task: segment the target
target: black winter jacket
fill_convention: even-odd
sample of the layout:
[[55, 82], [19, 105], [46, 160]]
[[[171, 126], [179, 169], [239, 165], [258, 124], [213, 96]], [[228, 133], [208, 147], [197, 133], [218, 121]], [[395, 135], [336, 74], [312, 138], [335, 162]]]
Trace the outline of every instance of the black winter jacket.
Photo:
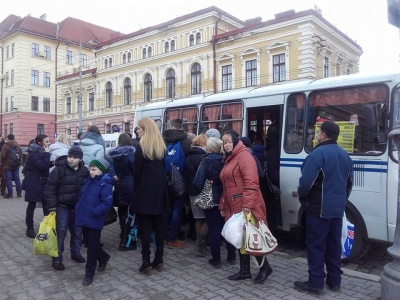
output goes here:
[[79, 193], [85, 181], [89, 176], [89, 170], [84, 166], [83, 161], [80, 162], [77, 170], [70, 167], [67, 160], [67, 156], [61, 156], [55, 160], [55, 166], [50, 173], [45, 189], [45, 196], [47, 207], [50, 209], [60, 206], [74, 207], [78, 199]]
[[196, 195], [199, 193], [196, 193], [193, 187], [193, 181], [194, 179], [199, 166], [203, 158], [206, 154], [206, 152], [203, 148], [199, 147], [193, 147], [189, 149], [188, 155], [185, 161], [185, 168], [184, 175], [186, 182], [187, 192], [189, 196]]
[[133, 199], [134, 188], [133, 169], [135, 158], [135, 148], [131, 146], [122, 146], [114, 149], [110, 150], [108, 155], [110, 159], [109, 175], [112, 177], [118, 176], [118, 180], [114, 182], [114, 188], [115, 192], [113, 202], [114, 200], [114, 205], [120, 206], [123, 205], [129, 205]]

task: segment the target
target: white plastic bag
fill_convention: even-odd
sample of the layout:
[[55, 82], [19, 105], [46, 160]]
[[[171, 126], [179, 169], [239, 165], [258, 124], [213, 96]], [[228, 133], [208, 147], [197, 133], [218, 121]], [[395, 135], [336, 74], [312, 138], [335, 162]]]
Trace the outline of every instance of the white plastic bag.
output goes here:
[[225, 224], [222, 230], [221, 234], [225, 239], [228, 242], [234, 246], [239, 250], [242, 246], [243, 242], [244, 230], [244, 224], [245, 222], [243, 216], [243, 212], [239, 212], [241, 213], [234, 214], [231, 216]]
[[350, 255], [353, 242], [354, 238], [354, 224], [351, 223], [347, 220], [345, 212], [343, 217], [342, 234], [342, 241], [341, 239], [342, 245], [342, 258], [348, 258]]

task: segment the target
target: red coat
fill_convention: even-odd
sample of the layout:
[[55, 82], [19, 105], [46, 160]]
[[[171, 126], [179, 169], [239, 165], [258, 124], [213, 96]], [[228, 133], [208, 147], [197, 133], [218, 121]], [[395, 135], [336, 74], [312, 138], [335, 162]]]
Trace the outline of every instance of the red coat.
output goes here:
[[266, 207], [260, 189], [256, 163], [254, 158], [240, 140], [228, 157], [220, 174], [220, 176], [223, 186], [223, 192], [220, 203], [219, 209], [225, 212], [225, 220], [228, 220], [231, 216], [233, 214], [241, 212], [243, 208], [250, 209], [255, 217], [259, 220], [264, 220], [266, 223]]

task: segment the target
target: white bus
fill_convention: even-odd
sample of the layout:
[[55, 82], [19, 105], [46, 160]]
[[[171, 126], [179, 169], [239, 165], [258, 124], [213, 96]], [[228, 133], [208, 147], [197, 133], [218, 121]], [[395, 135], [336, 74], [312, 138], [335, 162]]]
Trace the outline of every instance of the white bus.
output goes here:
[[355, 225], [355, 235], [351, 257], [360, 257], [366, 254], [369, 249], [371, 240], [393, 242], [396, 223], [398, 175], [397, 154], [392, 142], [388, 140], [388, 134], [397, 123], [400, 74], [373, 75], [369, 76], [356, 74], [315, 80], [305, 80], [272, 85], [239, 89], [209, 95], [205, 94], [195, 95], [188, 98], [152, 103], [135, 110], [135, 126], [140, 118], [151, 117], [158, 123], [161, 131], [169, 128], [170, 120], [180, 117], [183, 121], [185, 131], [197, 134], [204, 132], [209, 128], [216, 128], [222, 132], [228, 129], [233, 129], [243, 136], [256, 132], [257, 138], [263, 142], [270, 123], [279, 124], [279, 146], [277, 150], [280, 158], [279, 171], [279, 180], [281, 195], [278, 205], [277, 220], [278, 228], [286, 232], [304, 227], [304, 214], [298, 200], [297, 189], [301, 164], [312, 149], [315, 132], [319, 122], [329, 119], [339, 123], [342, 130], [338, 143], [349, 152], [354, 164], [354, 186], [346, 208], [347, 219]]

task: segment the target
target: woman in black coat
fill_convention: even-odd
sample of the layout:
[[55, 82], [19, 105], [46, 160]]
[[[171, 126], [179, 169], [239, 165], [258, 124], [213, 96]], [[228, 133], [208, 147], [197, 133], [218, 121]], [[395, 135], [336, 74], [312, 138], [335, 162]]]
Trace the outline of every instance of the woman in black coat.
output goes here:
[[[164, 159], [166, 148], [163, 139], [155, 122], [150, 118], [139, 119], [137, 132], [140, 138], [140, 143], [136, 150], [134, 166], [134, 181], [135, 185], [134, 198], [130, 206], [130, 211], [136, 213], [140, 219], [142, 243], [142, 264], [138, 271], [150, 276], [152, 267], [157, 269], [160, 272], [163, 268], [163, 255], [165, 230], [163, 224], [163, 214], [170, 210], [167, 187], [167, 180], [164, 168]], [[155, 240], [156, 248], [155, 257], [152, 263], [150, 263], [150, 254], [151, 232], [152, 228], [155, 233]]]
[[25, 220], [27, 228], [26, 236], [30, 238], [35, 238], [36, 234], [34, 230], [34, 212], [37, 202], [42, 203], [44, 217], [47, 216], [49, 212], [44, 202], [45, 198], [45, 188], [49, 174], [49, 170], [52, 166], [52, 162], [50, 160], [50, 155], [49, 148], [50, 142], [48, 136], [40, 133], [35, 139], [35, 142], [31, 144], [28, 149], [28, 156], [24, 170], [24, 178], [25, 200], [28, 204], [26, 212], [26, 216]]
[[132, 145], [132, 141], [130, 137], [127, 133], [120, 133], [118, 140], [118, 147], [109, 151], [108, 155], [110, 159], [109, 175], [113, 178], [115, 185], [114, 183], [113, 204], [118, 207], [118, 214], [120, 226], [120, 238], [119, 251], [132, 250], [136, 249], [128, 246], [126, 246], [128, 239], [129, 229], [126, 225], [126, 221], [128, 217], [128, 208], [133, 199], [134, 186], [133, 175], [133, 171], [135, 156], [135, 149]]

